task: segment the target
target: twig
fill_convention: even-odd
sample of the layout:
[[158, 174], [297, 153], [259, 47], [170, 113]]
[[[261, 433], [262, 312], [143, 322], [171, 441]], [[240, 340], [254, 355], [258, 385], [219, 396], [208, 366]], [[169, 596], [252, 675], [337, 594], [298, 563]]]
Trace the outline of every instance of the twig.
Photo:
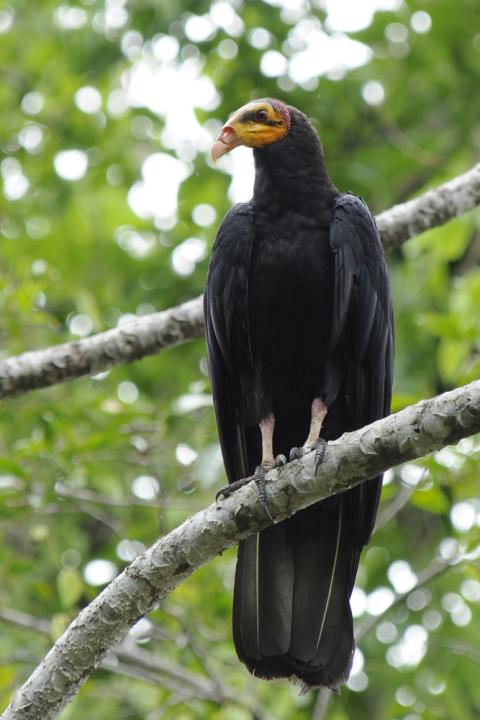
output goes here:
[[9, 608], [0, 609], [0, 619], [28, 629], [34, 630], [40, 633], [49, 635], [51, 631], [51, 622], [43, 619], [36, 618], [33, 616], [20, 611]]
[[465, 657], [476, 664], [480, 664], [480, 651], [476, 648], [463, 644], [437, 638], [429, 641], [429, 645], [445, 649], [446, 649], [451, 653]]
[[389, 523], [408, 503], [413, 493], [418, 489], [418, 485], [401, 485], [399, 491], [390, 503], [379, 513], [375, 524], [375, 528], [374, 532], [376, 532]]
[[389, 612], [407, 599], [410, 594], [446, 571], [449, 567], [462, 561], [462, 556], [457, 556], [449, 560], [440, 560], [436, 557], [417, 577], [417, 583], [407, 591], [402, 593], [395, 593], [392, 603], [379, 615], [372, 616], [361, 625], [359, 629], [355, 634], [355, 639], [357, 643], [374, 628], [375, 628], [384, 617]]
[[135, 496], [121, 497], [116, 498], [99, 494], [89, 489], [79, 489], [73, 488], [57, 480], [54, 488], [57, 495], [64, 498], [67, 498], [82, 502], [89, 502], [99, 504], [103, 506], [122, 507], [142, 506], [165, 509], [167, 502], [156, 500], [143, 500]]
[[327, 688], [323, 687], [318, 691], [316, 700], [311, 717], [311, 720], [324, 720], [327, 716], [326, 714], [330, 705], [334, 693]]

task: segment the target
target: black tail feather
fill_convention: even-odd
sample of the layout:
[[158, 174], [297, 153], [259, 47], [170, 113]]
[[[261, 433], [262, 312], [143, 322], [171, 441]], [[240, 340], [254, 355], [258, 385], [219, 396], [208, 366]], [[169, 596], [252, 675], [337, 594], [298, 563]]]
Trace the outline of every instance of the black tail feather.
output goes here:
[[299, 513], [294, 517], [240, 543], [235, 582], [233, 632], [237, 654], [253, 674], [266, 679], [285, 677], [298, 681], [304, 686], [336, 688], [348, 679], [354, 652], [353, 625], [349, 599], [358, 565], [360, 548], [358, 541], [358, 493], [355, 489], [337, 497], [317, 504]]

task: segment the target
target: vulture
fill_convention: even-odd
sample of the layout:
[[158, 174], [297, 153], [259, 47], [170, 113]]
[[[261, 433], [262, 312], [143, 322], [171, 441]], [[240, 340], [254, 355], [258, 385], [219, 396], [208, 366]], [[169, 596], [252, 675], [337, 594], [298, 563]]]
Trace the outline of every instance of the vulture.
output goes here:
[[[375, 221], [361, 197], [338, 191], [327, 173], [322, 146], [315, 130], [303, 112], [276, 99], [252, 100], [231, 115], [211, 149], [214, 161], [241, 145], [254, 149], [255, 180], [252, 200], [234, 205], [223, 219], [213, 247], [204, 297], [207, 351], [216, 419], [223, 458], [229, 484], [223, 494], [253, 475], [259, 486], [266, 471], [281, 463], [314, 450], [320, 463], [325, 442], [387, 415], [390, 410], [393, 356], [393, 324], [388, 272]], [[374, 526], [382, 479], [378, 476], [347, 491], [324, 500], [240, 542], [236, 568], [233, 607], [233, 639], [238, 656], [252, 674], [263, 679], [287, 678], [306, 689], [323, 686], [335, 690], [348, 679], [355, 649], [350, 601], [362, 548], [368, 542]]]

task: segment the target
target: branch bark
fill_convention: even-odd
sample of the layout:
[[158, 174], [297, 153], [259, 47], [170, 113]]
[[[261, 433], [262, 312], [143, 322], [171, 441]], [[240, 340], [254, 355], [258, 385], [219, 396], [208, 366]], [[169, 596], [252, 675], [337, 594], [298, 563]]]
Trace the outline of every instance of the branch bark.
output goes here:
[[461, 215], [475, 208], [480, 202], [480, 163], [474, 166], [467, 172], [407, 202], [395, 206], [377, 216], [377, 223], [385, 249], [389, 250], [398, 247], [410, 238], [436, 226], [445, 224], [448, 220]]
[[[271, 716], [261, 709], [248, 697], [239, 696], [219, 678], [213, 673], [207, 672], [206, 676], [185, 669], [139, 647], [133, 639], [127, 635], [121, 642], [112, 648], [102, 660], [100, 667], [114, 673], [142, 680], [157, 686], [161, 684], [165, 687], [174, 691], [176, 696], [183, 699], [201, 698], [220, 704], [227, 702], [247, 710], [256, 718], [263, 720], [271, 720]], [[41, 634], [50, 636], [52, 632], [52, 621], [34, 617], [10, 608], [0, 609], [0, 620], [28, 629]]]
[[[198, 297], [181, 305], [131, 321], [117, 328], [74, 342], [55, 346], [47, 349], [23, 353], [0, 362], [0, 398], [21, 394], [37, 388], [42, 388], [83, 376], [97, 373], [118, 364], [127, 363], [158, 352], [164, 349], [203, 336], [202, 298]], [[376, 219], [383, 244], [387, 250], [397, 247], [410, 238], [426, 230], [445, 223], [452, 218], [473, 209], [480, 203], [480, 163], [466, 173], [415, 198], [381, 213]]]
[[[216, 555], [246, 536], [266, 527], [269, 523], [258, 500], [255, 485], [251, 483], [219, 504], [214, 504], [193, 516], [155, 544], [128, 567], [79, 615], [16, 694], [2, 716], [2, 720], [47, 720], [56, 717], [102, 660], [110, 648], [123, 638], [132, 624], [154, 607], [183, 580]], [[466, 386], [417, 404], [355, 432], [348, 433], [328, 445], [324, 461], [315, 476], [313, 453], [267, 474], [268, 509], [276, 522], [317, 501], [347, 489], [395, 465], [421, 456], [480, 431], [480, 380]]]
[[204, 332], [202, 296], [180, 305], [127, 322], [117, 328], [100, 333], [79, 341], [61, 344], [42, 350], [26, 352], [0, 362], [0, 398], [22, 394], [34, 389], [42, 388], [87, 375], [95, 374], [118, 364], [130, 362], [202, 336]]

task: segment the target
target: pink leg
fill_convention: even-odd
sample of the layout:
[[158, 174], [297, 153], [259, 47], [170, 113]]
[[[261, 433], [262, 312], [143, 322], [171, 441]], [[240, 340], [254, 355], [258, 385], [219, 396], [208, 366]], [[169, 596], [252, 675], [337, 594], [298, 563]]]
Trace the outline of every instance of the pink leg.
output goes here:
[[303, 446], [306, 450], [307, 448], [311, 449], [315, 446], [319, 439], [323, 422], [328, 412], [327, 406], [319, 399], [317, 398], [313, 400], [311, 408], [311, 421], [309, 434]]
[[262, 455], [261, 466], [270, 469], [274, 466], [275, 462], [273, 454], [273, 435], [275, 423], [275, 419], [273, 414], [271, 414], [260, 421], [259, 425], [262, 438]]
[[320, 436], [323, 422], [329, 410], [320, 398], [315, 398], [312, 403], [311, 408], [311, 418], [309, 434], [304, 444], [301, 448], [293, 447], [290, 451], [290, 461], [299, 458], [315, 449], [315, 463], [317, 470], [322, 461], [326, 447], [326, 442]]
[[[275, 419], [272, 413], [265, 418], [261, 420], [259, 424], [262, 440], [262, 455], [261, 464], [255, 468], [253, 477], [257, 490], [260, 502], [270, 520], [273, 520], [268, 509], [265, 482], [265, 474], [271, 469], [285, 464], [286, 460], [284, 456], [280, 456], [275, 460], [273, 453], [273, 436], [275, 424]], [[221, 489], [216, 496], [216, 500], [220, 497], [227, 497], [235, 491], [249, 482], [252, 478], [243, 478]]]

